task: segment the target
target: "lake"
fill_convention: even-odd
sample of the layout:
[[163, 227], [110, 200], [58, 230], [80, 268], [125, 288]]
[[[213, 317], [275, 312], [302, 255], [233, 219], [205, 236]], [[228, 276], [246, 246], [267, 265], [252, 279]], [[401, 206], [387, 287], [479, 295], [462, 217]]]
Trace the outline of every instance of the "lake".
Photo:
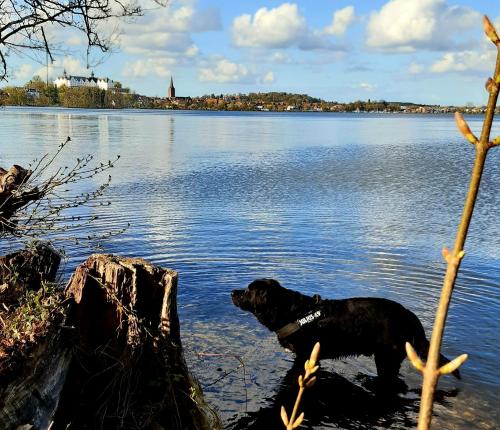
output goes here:
[[[179, 272], [179, 312], [186, 359], [203, 386], [208, 401], [219, 413], [228, 429], [280, 428], [279, 409], [282, 403], [291, 411], [296, 388], [293, 357], [278, 345], [276, 338], [249, 315], [232, 306], [230, 291], [261, 277], [277, 278], [286, 287], [327, 298], [375, 296], [397, 300], [419, 316], [429, 336], [445, 270], [440, 249], [453, 246], [475, 152], [456, 130], [452, 115], [337, 114], [321, 113], [251, 113], [159, 111], [104, 111], [50, 108], [4, 108], [0, 110], [0, 166], [8, 167], [14, 163], [27, 166], [32, 159], [53, 151], [69, 136], [72, 140], [59, 159], [62, 166], [87, 153], [95, 154], [96, 160], [105, 162], [120, 154], [106, 198], [113, 204], [90, 209], [99, 219], [93, 223], [93, 231], [104, 233], [131, 224], [126, 232], [101, 243], [105, 252], [141, 257]], [[489, 157], [448, 319], [442, 353], [451, 358], [465, 352], [471, 356], [461, 369], [462, 381], [447, 377], [440, 379], [433, 424], [435, 429], [491, 429], [499, 427], [500, 285], [500, 149], [491, 150]], [[400, 370], [409, 392], [388, 398], [377, 395], [373, 389], [375, 367], [371, 357], [323, 362], [317, 386], [305, 399], [306, 428], [321, 429], [414, 429], [418, 412], [420, 377], [406, 360]], [[68, 241], [64, 243], [68, 257], [64, 267], [67, 277], [94, 249]], [[483, 118], [469, 117], [471, 128], [478, 132]], [[2, 253], [14, 249], [13, 243], [1, 243]], [[96, 178], [82, 188], [101, 183]], [[500, 134], [498, 122], [492, 135]]]

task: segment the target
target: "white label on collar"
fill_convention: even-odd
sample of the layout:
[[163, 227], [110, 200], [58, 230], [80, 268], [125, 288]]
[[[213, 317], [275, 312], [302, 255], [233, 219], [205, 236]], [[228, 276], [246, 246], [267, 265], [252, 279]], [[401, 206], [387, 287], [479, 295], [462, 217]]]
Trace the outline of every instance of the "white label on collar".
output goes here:
[[321, 316], [321, 311], [317, 310], [319, 311], [317, 311], [306, 316], [298, 320], [297, 323], [301, 326], [302, 326], [313, 321]]

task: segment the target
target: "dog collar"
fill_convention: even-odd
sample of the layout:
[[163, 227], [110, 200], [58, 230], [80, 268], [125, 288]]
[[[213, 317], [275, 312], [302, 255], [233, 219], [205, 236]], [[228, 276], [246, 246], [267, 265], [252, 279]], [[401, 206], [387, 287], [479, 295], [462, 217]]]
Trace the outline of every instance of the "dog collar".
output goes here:
[[289, 336], [299, 330], [303, 326], [312, 322], [319, 318], [321, 315], [321, 311], [317, 310], [293, 322], [286, 325], [280, 329], [276, 331], [278, 338], [282, 339]]

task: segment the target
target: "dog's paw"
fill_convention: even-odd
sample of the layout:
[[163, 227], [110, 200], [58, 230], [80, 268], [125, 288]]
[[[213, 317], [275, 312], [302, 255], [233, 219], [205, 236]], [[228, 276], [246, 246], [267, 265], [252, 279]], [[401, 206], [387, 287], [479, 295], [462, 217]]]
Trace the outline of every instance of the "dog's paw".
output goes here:
[[402, 379], [398, 378], [394, 378], [390, 379], [378, 377], [369, 377], [367, 376], [363, 378], [357, 378], [361, 383], [362, 387], [371, 392], [375, 394], [385, 395], [392, 394], [404, 394], [408, 392], [408, 386]]
[[392, 379], [386, 379], [378, 377], [376, 380], [376, 392], [383, 394], [404, 394], [408, 392], [408, 387], [406, 383], [402, 379], [398, 378]]

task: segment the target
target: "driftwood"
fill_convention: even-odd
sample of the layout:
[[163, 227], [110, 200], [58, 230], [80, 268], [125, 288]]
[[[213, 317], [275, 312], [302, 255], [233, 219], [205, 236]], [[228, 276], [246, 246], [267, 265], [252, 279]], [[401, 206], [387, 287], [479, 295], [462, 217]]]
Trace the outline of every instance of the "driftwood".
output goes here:
[[11, 193], [19, 187], [19, 185], [23, 183], [27, 177], [29, 177], [30, 172], [22, 167], [17, 165], [13, 165], [8, 171], [0, 167], [0, 196], [2, 197]]
[[28, 369], [5, 390], [6, 401], [0, 400], [0, 430], [30, 424], [35, 429], [89, 429], [212, 429], [221, 427], [217, 417], [204, 403], [201, 389], [188, 370], [183, 356], [176, 302], [177, 275], [175, 271], [154, 266], [143, 260], [96, 254], [76, 269], [66, 288], [67, 306], [65, 319], [34, 354]]
[[9, 232], [15, 230], [15, 222], [12, 222], [11, 219], [15, 213], [31, 201], [38, 200], [41, 195], [39, 191], [36, 187], [29, 189], [23, 189], [23, 186], [26, 184], [32, 173], [31, 171], [17, 165], [13, 165], [8, 171], [0, 167], [0, 232], [5, 231]]

